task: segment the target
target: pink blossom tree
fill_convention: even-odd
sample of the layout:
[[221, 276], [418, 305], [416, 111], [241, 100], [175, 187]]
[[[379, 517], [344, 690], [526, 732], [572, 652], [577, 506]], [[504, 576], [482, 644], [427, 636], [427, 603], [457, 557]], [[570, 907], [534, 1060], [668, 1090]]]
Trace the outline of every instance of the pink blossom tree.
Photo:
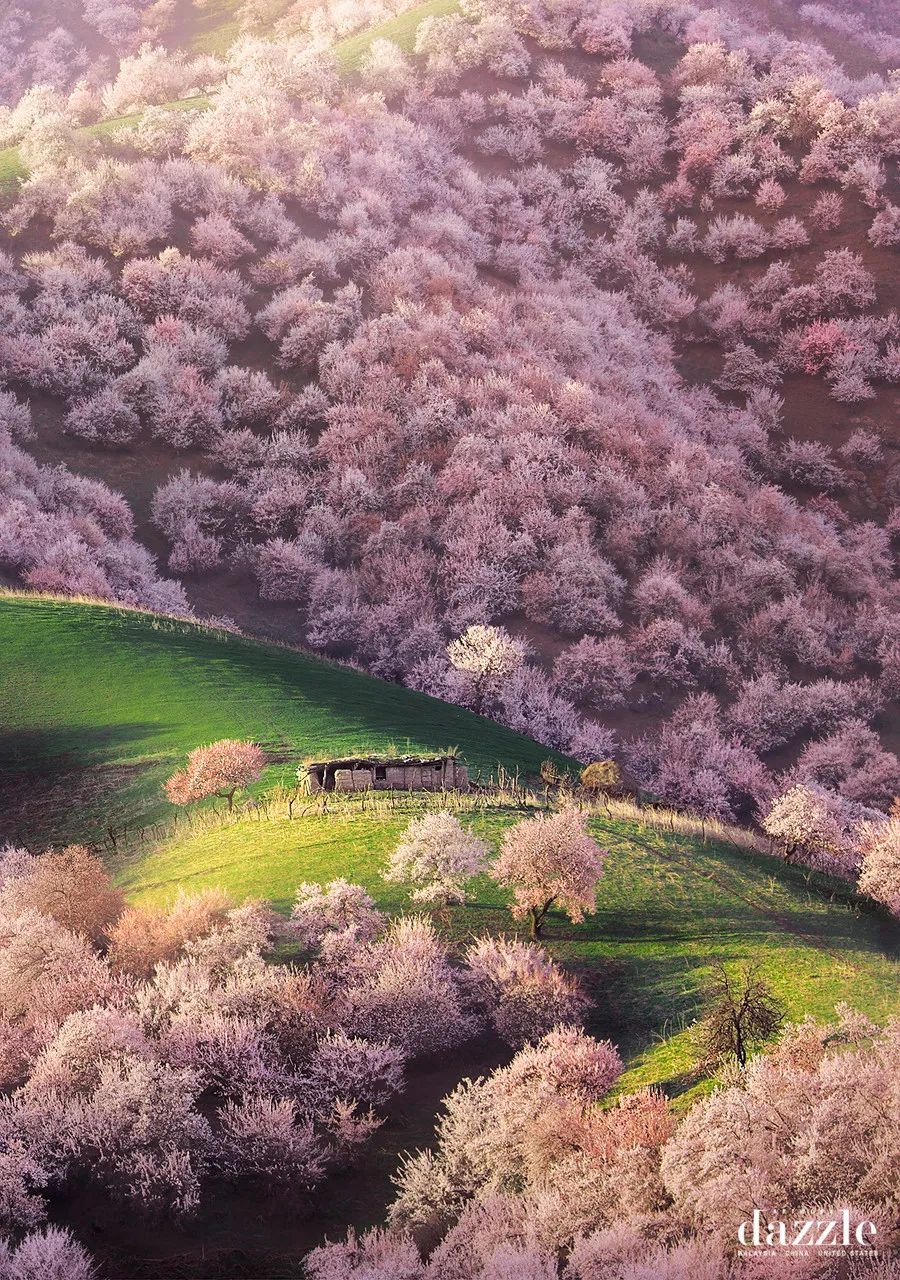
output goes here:
[[[774, 1050], [751, 1059], [743, 1072], [690, 1110], [662, 1154], [661, 1174], [676, 1213], [699, 1226], [713, 1213], [721, 1221], [741, 1222], [747, 1197], [786, 1210], [811, 1203], [866, 1203], [873, 1212], [889, 1203], [894, 1176], [885, 1147], [872, 1148], [871, 1132], [899, 1129], [894, 1101], [900, 1088], [896, 1050], [888, 1034], [882, 1035], [869, 1023], [861, 1028], [862, 1041], [850, 1027], [822, 1025], [812, 1022], [788, 1029]], [[766, 1132], [765, 1143], [755, 1143], [753, 1135]], [[832, 1105], [837, 1091], [842, 1104]]]
[[224, 1106], [219, 1113], [213, 1158], [217, 1167], [227, 1177], [236, 1181], [257, 1180], [272, 1186], [286, 1185], [312, 1187], [323, 1177], [328, 1167], [328, 1150], [310, 1122], [301, 1118], [296, 1102], [289, 1098], [247, 1095]]
[[773, 178], [766, 178], [758, 187], [754, 197], [755, 204], [767, 212], [774, 212], [782, 206], [786, 198], [786, 194], [782, 185]]
[[900, 245], [900, 207], [891, 203], [886, 203], [883, 209], [878, 212], [872, 222], [868, 235], [869, 242], [878, 248], [888, 248]]
[[[617, 1117], [599, 1123], [599, 1130], [583, 1123], [587, 1111], [608, 1092], [620, 1075], [623, 1062], [609, 1041], [600, 1042], [573, 1027], [560, 1027], [517, 1052], [510, 1064], [479, 1080], [464, 1081], [444, 1101], [437, 1125], [435, 1149], [405, 1158], [397, 1178], [398, 1195], [389, 1213], [389, 1221], [397, 1230], [438, 1229], [458, 1218], [466, 1202], [482, 1203], [500, 1188], [514, 1187], [536, 1192], [538, 1178], [543, 1189], [550, 1190], [547, 1175], [553, 1169], [552, 1180], [587, 1172], [583, 1160], [590, 1149], [592, 1165], [599, 1172], [588, 1193], [601, 1195], [607, 1205], [617, 1197], [602, 1186], [611, 1169], [603, 1154], [618, 1144], [604, 1140], [615, 1131]], [[553, 1211], [565, 1212], [554, 1197]], [[566, 1153], [578, 1152], [569, 1163]]]
[[19, 874], [9, 877], [0, 890], [0, 901], [5, 909], [12, 911], [35, 911], [55, 921], [73, 933], [82, 935], [94, 941], [104, 938], [124, 908], [124, 895], [113, 884], [101, 859], [84, 846], [71, 845], [59, 851], [50, 850], [28, 862]]
[[[347, 1033], [396, 1045], [411, 1057], [445, 1051], [465, 1042], [475, 1033], [477, 1023], [468, 1010], [459, 975], [451, 965], [447, 948], [438, 938], [430, 921], [417, 917], [401, 917], [391, 923], [383, 936], [364, 947], [351, 950], [351, 964], [342, 984], [339, 1017]], [[338, 938], [339, 947], [324, 955], [327, 969], [330, 955], [339, 974], [345, 955], [342, 939]]]
[[823, 231], [829, 231], [835, 229], [840, 223], [844, 210], [844, 202], [841, 196], [836, 192], [823, 192], [816, 200], [810, 213], [810, 218], [814, 225]]
[[166, 794], [172, 803], [182, 805], [211, 796], [227, 799], [229, 811], [233, 810], [235, 793], [258, 780], [265, 764], [265, 754], [256, 744], [229, 739], [223, 739], [208, 746], [197, 748], [189, 754], [186, 768], [173, 774], [166, 783]]
[[558, 686], [562, 692], [578, 701], [587, 701], [593, 708], [602, 709], [624, 704], [636, 678], [635, 662], [628, 642], [620, 636], [601, 638], [586, 636], [561, 652], [554, 665], [554, 675]]
[[76, 1160], [100, 1184], [122, 1199], [183, 1213], [192, 1211], [199, 1202], [201, 1178], [208, 1161], [211, 1142], [210, 1126], [195, 1107], [201, 1084], [196, 1072], [130, 1054], [121, 1054], [102, 1062], [95, 1088], [72, 1111], [67, 1122], [68, 1138]]
[[192, 894], [180, 893], [167, 911], [141, 906], [126, 907], [109, 931], [109, 958], [114, 970], [144, 978], [149, 977], [158, 963], [170, 961], [183, 954], [187, 944], [211, 933], [223, 922], [235, 903], [223, 891], [212, 888]]
[[309, 1253], [303, 1263], [310, 1280], [380, 1280], [424, 1280], [424, 1266], [415, 1242], [407, 1236], [374, 1228], [360, 1237], [351, 1229], [344, 1241], [319, 1246]]
[[49, 917], [30, 909], [6, 910], [0, 904], [0, 1015], [11, 1021], [48, 1026], [55, 1020], [61, 1021], [74, 1010], [102, 1001], [110, 995], [113, 984], [109, 968], [84, 937], [74, 934]]
[[565, 809], [556, 814], [526, 819], [514, 825], [504, 835], [500, 853], [489, 871], [498, 884], [513, 891], [514, 899], [511, 910], [514, 919], [528, 919], [531, 939], [540, 939], [548, 911], [557, 904], [575, 924], [596, 910], [596, 894], [607, 854], [588, 833], [583, 817], [573, 809]]
[[853, 843], [850, 836], [852, 818], [850, 809], [841, 798], [814, 784], [795, 786], [775, 798], [762, 820], [763, 830], [779, 843], [784, 857], [789, 860], [798, 856], [826, 867], [843, 867], [854, 860]]

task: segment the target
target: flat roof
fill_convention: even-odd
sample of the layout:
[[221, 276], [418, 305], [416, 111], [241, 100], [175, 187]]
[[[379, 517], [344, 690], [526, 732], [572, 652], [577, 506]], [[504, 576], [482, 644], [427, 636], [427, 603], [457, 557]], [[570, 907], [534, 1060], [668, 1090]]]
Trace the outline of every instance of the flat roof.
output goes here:
[[429, 756], [405, 756], [401, 757], [373, 756], [342, 758], [306, 762], [301, 766], [309, 770], [328, 767], [347, 768], [366, 766], [412, 766], [441, 763], [457, 758], [448, 754]]

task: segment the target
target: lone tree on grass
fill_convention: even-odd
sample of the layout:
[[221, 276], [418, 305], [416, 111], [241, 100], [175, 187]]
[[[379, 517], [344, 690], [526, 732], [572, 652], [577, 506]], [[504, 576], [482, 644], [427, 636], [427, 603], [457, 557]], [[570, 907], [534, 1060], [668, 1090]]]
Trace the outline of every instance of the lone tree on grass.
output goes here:
[[411, 900], [444, 912], [453, 904], [466, 902], [466, 883], [483, 869], [488, 850], [485, 843], [461, 824], [458, 818], [445, 811], [426, 814], [410, 822], [391, 858], [385, 877], [387, 881], [406, 883], [411, 887]]
[[746, 1065], [749, 1050], [753, 1044], [770, 1039], [781, 1027], [785, 1014], [783, 1006], [759, 975], [758, 965], [746, 966], [734, 977], [730, 977], [723, 966], [718, 964], [710, 989], [710, 1008], [696, 1029], [696, 1041], [705, 1059], [720, 1059], [733, 1056], [741, 1067]]
[[166, 795], [172, 803], [182, 805], [211, 796], [227, 799], [229, 811], [233, 809], [234, 797], [237, 791], [258, 780], [265, 763], [263, 750], [253, 743], [224, 739], [205, 747], [198, 747], [189, 754], [186, 767], [171, 776], [165, 786]]
[[452, 666], [468, 678], [471, 686], [474, 710], [481, 715], [489, 695], [497, 690], [500, 683], [520, 667], [526, 655], [526, 645], [521, 641], [514, 639], [502, 628], [486, 625], [476, 624], [468, 627], [462, 635], [448, 644], [447, 655]]
[[514, 919], [528, 919], [532, 940], [541, 938], [546, 916], [554, 904], [564, 911], [575, 924], [596, 910], [596, 893], [607, 851], [601, 848], [588, 833], [582, 816], [573, 809], [568, 808], [549, 816], [541, 815], [521, 821], [507, 831], [503, 839], [500, 853], [491, 870], [492, 877], [502, 886], [513, 889], [514, 899], [510, 909]]

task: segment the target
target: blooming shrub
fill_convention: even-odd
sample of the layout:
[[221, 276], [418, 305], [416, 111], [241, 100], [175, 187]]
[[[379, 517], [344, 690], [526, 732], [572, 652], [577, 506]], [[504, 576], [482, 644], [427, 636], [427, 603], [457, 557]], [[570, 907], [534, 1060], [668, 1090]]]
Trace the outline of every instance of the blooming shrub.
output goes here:
[[475, 940], [465, 952], [472, 992], [500, 1038], [518, 1048], [547, 1034], [560, 1024], [577, 1025], [587, 1008], [587, 1000], [577, 983], [535, 945], [495, 938], [486, 937]]

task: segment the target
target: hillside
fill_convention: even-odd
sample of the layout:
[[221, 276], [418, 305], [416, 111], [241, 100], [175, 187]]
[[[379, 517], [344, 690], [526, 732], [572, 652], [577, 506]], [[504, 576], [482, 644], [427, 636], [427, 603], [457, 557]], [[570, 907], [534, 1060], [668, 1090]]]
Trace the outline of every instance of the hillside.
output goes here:
[[[226, 734], [255, 736], [273, 755], [262, 786], [289, 780], [299, 754], [370, 748], [426, 749], [455, 744], [477, 769], [533, 772], [547, 751], [531, 741], [457, 708], [304, 654], [209, 628], [119, 608], [33, 597], [0, 598], [0, 808], [12, 833], [33, 839], [101, 833], [107, 822], [149, 823], [168, 814], [159, 792], [160, 780], [192, 745]], [[697, 1067], [690, 1026], [703, 1007], [709, 980], [719, 962], [732, 974], [751, 960], [792, 1019], [831, 1017], [839, 1000], [882, 1022], [896, 1012], [900, 927], [836, 882], [766, 855], [747, 832], [738, 846], [724, 829], [613, 804], [609, 813], [591, 817], [592, 835], [610, 851], [594, 914], [578, 925], [551, 913], [545, 942], [551, 955], [579, 978], [592, 999], [586, 1029], [617, 1044], [625, 1061], [619, 1094], [654, 1085], [672, 1099], [678, 1116], [710, 1092], [711, 1078]], [[491, 1071], [509, 1055], [491, 1040], [479, 1039], [448, 1060], [414, 1066], [403, 1104], [392, 1110], [359, 1169], [324, 1184], [316, 1203], [299, 1208], [289, 1197], [223, 1199], [189, 1221], [153, 1225], [113, 1211], [87, 1190], [68, 1198], [63, 1211], [114, 1274], [134, 1277], [220, 1274], [287, 1275], [297, 1256], [321, 1241], [381, 1221], [393, 1194], [392, 1179], [404, 1152], [431, 1143], [437, 1101], [463, 1078]], [[107, 850], [107, 866], [131, 903], [153, 909], [205, 887], [225, 888], [238, 900], [261, 896], [286, 913], [299, 883], [344, 877], [365, 886], [386, 912], [409, 910], [406, 892], [383, 879], [384, 866], [411, 814], [434, 801], [424, 797], [333, 797], [325, 814], [312, 803], [289, 811], [277, 790], [266, 806], [232, 818], [210, 812], [166, 835], [161, 828]], [[452, 911], [450, 940], [463, 944], [479, 934], [516, 934], [502, 895], [488, 877], [479, 877], [470, 904]], [[496, 850], [505, 830], [539, 803], [520, 795], [459, 797], [463, 820]], [[210, 1270], [196, 1269], [200, 1245]]]
[[[0, 599], [0, 790], [4, 819], [0, 839], [50, 840], [102, 837], [108, 825], [136, 827], [172, 817], [160, 783], [191, 747], [227, 735], [257, 738], [273, 757], [259, 789], [291, 781], [299, 756], [369, 749], [429, 750], [455, 745], [477, 771], [535, 774], [546, 749], [494, 723], [452, 706], [305, 654], [199, 626], [106, 606], [12, 596]], [[876, 1017], [895, 1009], [900, 932], [879, 913], [833, 893], [837, 885], [746, 848], [648, 827], [624, 809], [620, 815], [593, 819], [595, 833], [612, 854], [596, 917], [577, 927], [556, 917], [550, 932], [553, 952], [585, 973], [597, 1000], [599, 1030], [622, 1043], [637, 1081], [682, 1090], [691, 1052], [682, 1028], [694, 1016], [711, 963], [757, 959], [793, 1014], [827, 1014], [838, 1000], [851, 1000]], [[181, 888], [223, 887], [238, 897], [269, 897], [281, 911], [288, 909], [298, 882], [343, 876], [363, 884], [393, 913], [407, 906], [403, 892], [382, 882], [380, 871], [409, 814], [385, 809], [283, 818], [283, 803], [268, 818], [257, 815], [220, 825], [211, 814], [190, 831], [113, 853], [111, 865], [132, 901], [169, 902]], [[510, 927], [497, 887], [483, 879], [475, 903], [453, 921], [456, 934]], [[470, 820], [493, 845], [522, 810], [500, 800], [474, 812]]]
[[108, 824], [137, 826], [167, 818], [173, 811], [161, 796], [160, 785], [193, 747], [227, 736], [256, 739], [277, 760], [267, 770], [260, 786], [293, 781], [298, 759], [308, 753], [326, 757], [361, 750], [429, 751], [454, 746], [476, 770], [488, 775], [501, 763], [510, 772], [536, 773], [547, 749], [492, 722], [432, 698], [301, 653], [199, 626], [106, 606], [21, 597], [0, 598], [0, 838], [37, 841], [101, 836]]
[[[591, 1031], [618, 1044], [628, 1064], [622, 1090], [654, 1084], [686, 1102], [709, 1084], [693, 1074], [694, 1053], [687, 1027], [699, 1013], [713, 965], [720, 961], [732, 971], [752, 959], [796, 1020], [808, 1013], [828, 1019], [838, 1001], [847, 1001], [880, 1021], [898, 1011], [897, 982], [900, 977], [900, 926], [837, 890], [836, 883], [732, 844], [652, 829], [624, 814], [614, 820], [597, 817], [590, 823], [595, 836], [611, 855], [599, 892], [597, 914], [576, 927], [558, 913], [551, 920], [546, 943], [554, 956], [582, 975], [596, 1003]], [[344, 877], [367, 888], [381, 907], [393, 913], [410, 907], [403, 890], [382, 880], [382, 871], [409, 817], [408, 813], [348, 814], [265, 820], [247, 819], [178, 837], [134, 859], [114, 859], [117, 876], [132, 901], [156, 906], [172, 902], [178, 891], [222, 886], [239, 899], [249, 896], [270, 898], [281, 911], [289, 910], [298, 883]], [[474, 934], [511, 929], [504, 896], [490, 879], [479, 878], [474, 902], [453, 916], [452, 933], [463, 940]], [[523, 816], [520, 808], [499, 806], [464, 818], [495, 848], [505, 828]]]
[[[408, 53], [412, 53], [419, 24], [426, 18], [447, 15], [458, 10], [458, 0], [427, 0], [393, 17], [335, 43], [332, 50], [338, 70], [345, 75], [354, 75], [375, 40], [389, 40]], [[191, 10], [187, 33], [187, 47], [192, 53], [225, 56], [231, 46], [241, 35], [240, 25], [234, 17], [235, 5], [229, 0], [208, 4], [198, 11]], [[81, 127], [75, 135], [86, 142], [107, 139], [115, 141], [115, 134], [135, 127], [142, 118], [143, 112], [130, 112], [123, 115], [115, 115]], [[5, 188], [9, 191], [29, 175], [18, 146], [0, 147], [0, 193]], [[212, 103], [208, 93], [199, 93], [160, 104], [167, 110], [178, 111], [206, 110]], [[268, 29], [264, 23], [254, 34], [267, 35]]]
[[[182, 3], [177, 41], [130, 59], [101, 93], [58, 104], [75, 137], [34, 147], [27, 112], [5, 139], [35, 158], [34, 181], [9, 188], [4, 221], [10, 320], [0, 342], [2, 483], [18, 513], [0, 548], [3, 581], [237, 623], [246, 634], [312, 649], [442, 699], [459, 695], [446, 647], [471, 625], [502, 626], [529, 650], [526, 669], [497, 691], [491, 713], [511, 727], [579, 758], [618, 755], [643, 787], [673, 806], [747, 822], [772, 793], [802, 780], [885, 811], [899, 791], [896, 563], [900, 458], [891, 425], [900, 403], [896, 253], [900, 240], [896, 90], [869, 29], [852, 59], [838, 30], [780, 18], [766, 43], [724, 13], [611, 4], [555, 20], [492, 0], [456, 15], [451, 0], [432, 0], [398, 14], [395, 0], [354, 9], [266, 6], [260, 39], [233, 43], [239, 5]], [[105, 140], [82, 151], [83, 129]]]
[[[638, 1280], [900, 1280], [900, 947], [900, 2], [890, 0], [41, 0], [0, 12], [0, 1280]], [[317, 758], [461, 756], [475, 785], [468, 791], [301, 792], [297, 765]], [[800, 1263], [788, 1230], [838, 1213]], [[227, 755], [253, 757], [250, 791], [228, 791]], [[219, 775], [196, 750], [226, 738]]]

